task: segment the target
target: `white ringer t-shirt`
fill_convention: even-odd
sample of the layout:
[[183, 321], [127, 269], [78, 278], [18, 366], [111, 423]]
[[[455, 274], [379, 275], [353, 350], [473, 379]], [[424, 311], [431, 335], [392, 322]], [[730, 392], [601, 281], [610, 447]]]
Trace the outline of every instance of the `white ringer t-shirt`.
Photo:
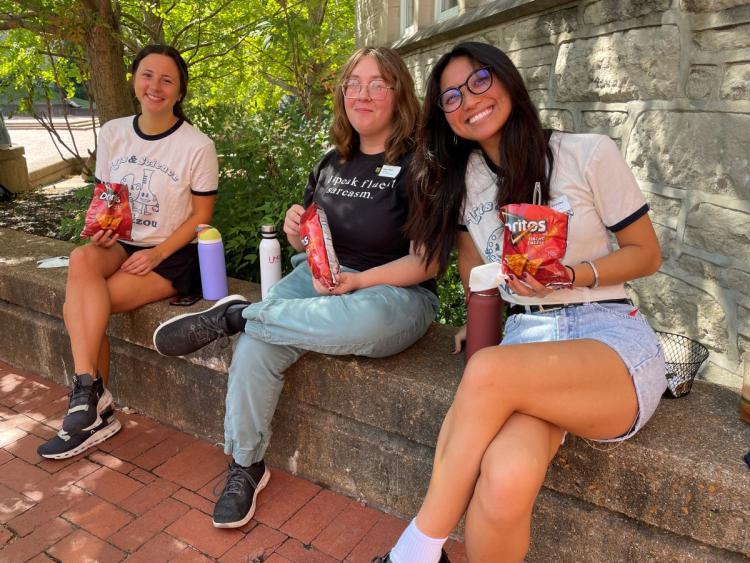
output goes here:
[[132, 240], [127, 243], [139, 246], [154, 246], [166, 240], [189, 216], [192, 210], [192, 195], [207, 196], [216, 194], [218, 186], [218, 160], [213, 141], [188, 123], [180, 119], [170, 130], [158, 135], [146, 135], [138, 128], [137, 115], [108, 121], [100, 130], [97, 149], [96, 176], [99, 181], [127, 184], [133, 216]]
[[[572, 266], [586, 260], [591, 261], [611, 253], [614, 249], [611, 234], [621, 230], [648, 212], [648, 205], [632, 173], [622, 157], [616, 144], [608, 136], [593, 134], [574, 134], [553, 132], [549, 142], [554, 157], [552, 178], [550, 184], [550, 205], [556, 204], [571, 210], [568, 227], [567, 251], [561, 263]], [[481, 151], [477, 150], [470, 155], [466, 173], [466, 194], [461, 213], [461, 218], [485, 263], [501, 261], [503, 228], [497, 204], [497, 176], [489, 167]], [[593, 288], [578, 287], [554, 291], [544, 298], [520, 296], [509, 292], [507, 285], [500, 288], [503, 299], [513, 304], [549, 304], [574, 303], [624, 298], [626, 294], [623, 284]]]

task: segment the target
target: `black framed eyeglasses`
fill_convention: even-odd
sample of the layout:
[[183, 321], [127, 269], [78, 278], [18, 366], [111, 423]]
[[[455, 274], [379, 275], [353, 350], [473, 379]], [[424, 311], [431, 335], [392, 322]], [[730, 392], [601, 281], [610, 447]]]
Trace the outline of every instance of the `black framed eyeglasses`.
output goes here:
[[450, 113], [457, 110], [462, 105], [463, 99], [461, 88], [466, 87], [469, 92], [476, 95], [485, 93], [492, 86], [492, 73], [489, 67], [483, 67], [472, 72], [467, 78], [465, 82], [458, 86], [450, 88], [441, 93], [437, 102], [439, 107], [446, 113]]
[[374, 80], [369, 83], [364, 84], [352, 79], [343, 83], [342, 86], [343, 93], [346, 98], [358, 98], [364, 86], [370, 98], [376, 101], [381, 101], [385, 99], [389, 90], [394, 90], [394, 87], [390, 86], [383, 80]]

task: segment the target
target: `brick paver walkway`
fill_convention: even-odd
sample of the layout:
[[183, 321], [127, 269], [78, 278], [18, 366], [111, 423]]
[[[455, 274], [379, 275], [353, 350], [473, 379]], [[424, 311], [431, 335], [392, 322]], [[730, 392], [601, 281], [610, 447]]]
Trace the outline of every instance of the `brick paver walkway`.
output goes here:
[[[209, 561], [259, 563], [309, 563], [343, 561], [365, 562], [389, 549], [407, 522], [274, 468], [269, 486], [260, 494], [254, 520], [238, 530], [218, 530], [211, 525], [214, 486], [223, 480], [228, 459], [219, 448], [141, 415], [118, 412], [123, 429], [113, 438], [75, 458], [60, 461], [44, 460], [36, 454], [37, 446], [57, 432], [67, 403], [67, 389], [42, 378], [0, 362], [0, 561], [68, 562], [99, 561]], [[462, 544], [450, 540], [446, 548], [453, 562], [466, 561]]]

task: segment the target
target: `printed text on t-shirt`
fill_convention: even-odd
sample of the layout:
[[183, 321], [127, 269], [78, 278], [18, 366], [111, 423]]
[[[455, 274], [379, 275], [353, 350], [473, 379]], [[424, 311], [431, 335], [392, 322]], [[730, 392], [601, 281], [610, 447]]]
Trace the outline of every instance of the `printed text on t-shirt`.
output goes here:
[[396, 180], [395, 178], [387, 180], [379, 181], [368, 178], [362, 181], [356, 176], [349, 178], [343, 178], [340, 176], [336, 175], [329, 178], [326, 184], [325, 193], [342, 197], [368, 199], [372, 199], [372, 194], [370, 190], [390, 190], [395, 186]]

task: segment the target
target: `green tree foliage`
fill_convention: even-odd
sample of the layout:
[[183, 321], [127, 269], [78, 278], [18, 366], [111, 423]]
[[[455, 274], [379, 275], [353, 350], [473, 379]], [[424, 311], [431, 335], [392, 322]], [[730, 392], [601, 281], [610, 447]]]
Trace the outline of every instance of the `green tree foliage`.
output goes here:
[[25, 97], [42, 83], [51, 84], [51, 62], [55, 60], [60, 68], [59, 81], [68, 94], [79, 81], [92, 80], [92, 95], [98, 98], [101, 122], [132, 112], [132, 101], [126, 81], [128, 64], [139, 49], [148, 43], [164, 43], [176, 46], [190, 66], [193, 98], [203, 104], [244, 103], [250, 109], [275, 106], [285, 94], [299, 98], [301, 111], [309, 118], [314, 117], [325, 104], [333, 83], [334, 71], [354, 47], [352, 34], [354, 7], [353, 1], [321, 0], [301, 1], [217, 0], [147, 0], [0, 0], [0, 32], [0, 51], [5, 55], [0, 62], [0, 83]]

